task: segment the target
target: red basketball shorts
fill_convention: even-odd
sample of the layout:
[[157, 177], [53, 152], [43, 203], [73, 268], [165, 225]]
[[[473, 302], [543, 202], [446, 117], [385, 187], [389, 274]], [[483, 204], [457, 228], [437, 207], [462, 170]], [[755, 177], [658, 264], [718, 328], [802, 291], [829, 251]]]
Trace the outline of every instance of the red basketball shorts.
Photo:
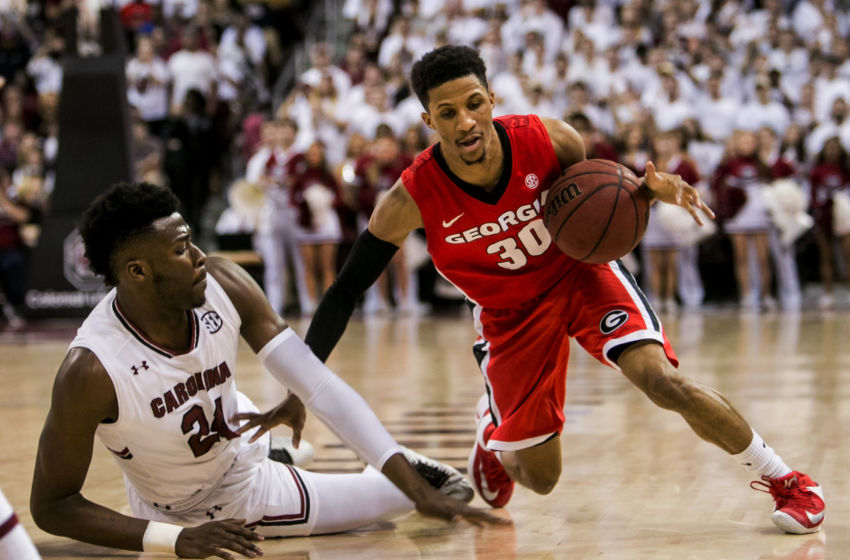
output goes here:
[[487, 444], [491, 450], [510, 451], [533, 447], [560, 433], [564, 422], [565, 384], [571, 336], [598, 361], [617, 369], [616, 359], [627, 346], [638, 341], [652, 340], [662, 344], [671, 363], [677, 367], [678, 361], [659, 320], [632, 276], [618, 260], [607, 264], [579, 263], [547, 292], [514, 308], [504, 309], [487, 309], [477, 306], [473, 309], [476, 329], [480, 336], [472, 348], [484, 376], [496, 430]]

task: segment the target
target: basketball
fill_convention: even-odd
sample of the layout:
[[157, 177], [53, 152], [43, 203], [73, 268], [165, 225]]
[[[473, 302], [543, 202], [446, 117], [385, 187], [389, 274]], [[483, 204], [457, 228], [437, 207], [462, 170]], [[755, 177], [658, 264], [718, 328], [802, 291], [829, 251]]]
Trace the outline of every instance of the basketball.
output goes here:
[[645, 232], [649, 217], [649, 199], [639, 190], [640, 180], [630, 169], [613, 161], [601, 159], [589, 159], [568, 167], [553, 184], [546, 198], [544, 213], [544, 222], [549, 233], [559, 248], [570, 257], [589, 263], [604, 263], [624, 256], [636, 246]]

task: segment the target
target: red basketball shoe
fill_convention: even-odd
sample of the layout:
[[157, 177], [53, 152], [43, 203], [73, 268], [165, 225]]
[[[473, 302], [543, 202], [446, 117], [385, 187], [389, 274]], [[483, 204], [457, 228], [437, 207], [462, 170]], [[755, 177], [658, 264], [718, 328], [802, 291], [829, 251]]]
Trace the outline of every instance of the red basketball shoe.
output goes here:
[[495, 429], [489, 407], [486, 394], [479, 402], [476, 412], [476, 441], [469, 457], [467, 473], [478, 493], [490, 507], [504, 507], [510, 500], [515, 484], [506, 471], [494, 452], [486, 450], [486, 444]]
[[[753, 481], [750, 486], [756, 490], [770, 493], [775, 502], [775, 507], [771, 517], [774, 523], [781, 529], [788, 533], [801, 534], [812, 533], [819, 530], [824, 518], [825, 510], [825, 505], [822, 488], [808, 476], [797, 471], [793, 471], [786, 476], [779, 478], [761, 477], [764, 482]], [[766, 490], [756, 487], [763, 486]]]

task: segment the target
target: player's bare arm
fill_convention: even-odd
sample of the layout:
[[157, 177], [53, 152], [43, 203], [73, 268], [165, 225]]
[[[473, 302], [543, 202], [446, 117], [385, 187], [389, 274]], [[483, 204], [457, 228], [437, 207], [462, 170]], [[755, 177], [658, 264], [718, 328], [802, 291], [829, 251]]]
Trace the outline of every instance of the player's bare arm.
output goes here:
[[400, 247], [411, 231], [423, 227], [421, 215], [417, 206], [405, 187], [400, 178], [378, 203], [370, 218], [369, 229], [374, 236]]
[[[209, 258], [206, 265], [208, 271], [219, 282], [232, 301], [242, 320], [242, 335], [256, 353], [266, 352], [267, 345], [287, 328], [286, 323], [273, 311], [256, 282], [239, 266], [225, 259]], [[503, 524], [503, 520], [442, 494], [421, 477], [401, 453], [394, 453], [382, 466], [382, 472], [416, 504], [417, 510], [424, 514], [450, 520], [465, 519], [478, 524], [485, 522]], [[338, 407], [332, 421], [323, 418], [331, 429], [356, 450], [357, 429], [360, 422], [373, 422], [353, 399], [349, 399], [349, 406]], [[267, 414], [243, 414], [236, 417], [248, 420], [237, 432], [241, 433], [257, 427], [266, 432], [276, 421]], [[294, 378], [309, 373], [308, 358], [303, 366], [298, 363], [299, 357], [289, 354], [287, 360], [294, 363], [287, 369], [300, 371], [293, 374], [289, 373], [287, 381], [299, 386], [310, 384]], [[349, 387], [349, 396], [356, 396]], [[364, 403], [369, 415], [374, 416]], [[379, 423], [374, 426], [382, 430]], [[268, 369], [270, 363], [264, 362]]]
[[569, 124], [559, 119], [545, 118], [541, 117], [541, 120], [546, 128], [552, 143], [553, 148], [562, 169], [566, 168], [585, 159], [586, 158], [584, 142], [579, 133]]
[[[206, 264], [207, 270], [219, 283], [228, 295], [242, 319], [241, 335], [256, 354], [271, 340], [286, 328], [287, 324], [272, 308], [261, 289], [245, 270], [231, 261], [215, 257], [208, 257]], [[291, 428], [293, 445], [297, 448], [300, 442], [301, 434], [306, 418], [306, 410], [300, 399], [290, 392], [285, 400], [270, 410], [260, 415], [249, 413], [236, 414], [234, 420], [249, 420], [236, 432], [241, 434], [257, 427], [249, 441], [255, 441], [272, 428], [279, 425], [286, 425]]]
[[[149, 521], [127, 516], [86, 499], [81, 492], [91, 461], [95, 432], [100, 422], [116, 422], [119, 414], [116, 395], [111, 380], [96, 356], [87, 349], [73, 348], [65, 358], [54, 383], [51, 406], [39, 442], [30, 501], [31, 512], [37, 525], [47, 532], [98, 545], [131, 550], [142, 550], [143, 538]], [[230, 550], [254, 558], [262, 552], [251, 542], [262, 538], [230, 519], [206, 524], [181, 531], [176, 546], [177, 553], [183, 557], [204, 558], [215, 554], [223, 558], [233, 558], [223, 550]]]

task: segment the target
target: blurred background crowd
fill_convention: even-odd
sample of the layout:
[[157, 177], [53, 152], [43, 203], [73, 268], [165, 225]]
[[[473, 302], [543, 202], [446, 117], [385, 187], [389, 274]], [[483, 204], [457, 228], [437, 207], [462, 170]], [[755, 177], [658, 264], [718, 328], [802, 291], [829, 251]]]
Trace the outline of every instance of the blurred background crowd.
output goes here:
[[[420, 119], [422, 108], [406, 81], [412, 63], [430, 49], [449, 43], [475, 46], [486, 63], [499, 114], [532, 113], [565, 119], [583, 135], [589, 156], [616, 160], [642, 174], [647, 160], [699, 187], [718, 213], [718, 224], [696, 231], [675, 209], [656, 204], [645, 239], [627, 260], [659, 310], [734, 305], [750, 310], [847, 307], [850, 252], [850, 52], [848, 0], [244, 0], [115, 0], [127, 42], [127, 93], [132, 115], [132, 151], [137, 179], [168, 186], [177, 193], [202, 248], [245, 258], [279, 312], [310, 314], [381, 195], [434, 139]], [[28, 254], [37, 249], [39, 220], [49, 211], [57, 144], [57, 108], [61, 94], [66, 10], [76, 8], [80, 56], [96, 56], [97, 0], [0, 0], [0, 205], [0, 279], [4, 314], [11, 325], [19, 325]], [[429, 265], [422, 236], [413, 235], [362, 305], [365, 313], [421, 313], [455, 305], [461, 298]]]

